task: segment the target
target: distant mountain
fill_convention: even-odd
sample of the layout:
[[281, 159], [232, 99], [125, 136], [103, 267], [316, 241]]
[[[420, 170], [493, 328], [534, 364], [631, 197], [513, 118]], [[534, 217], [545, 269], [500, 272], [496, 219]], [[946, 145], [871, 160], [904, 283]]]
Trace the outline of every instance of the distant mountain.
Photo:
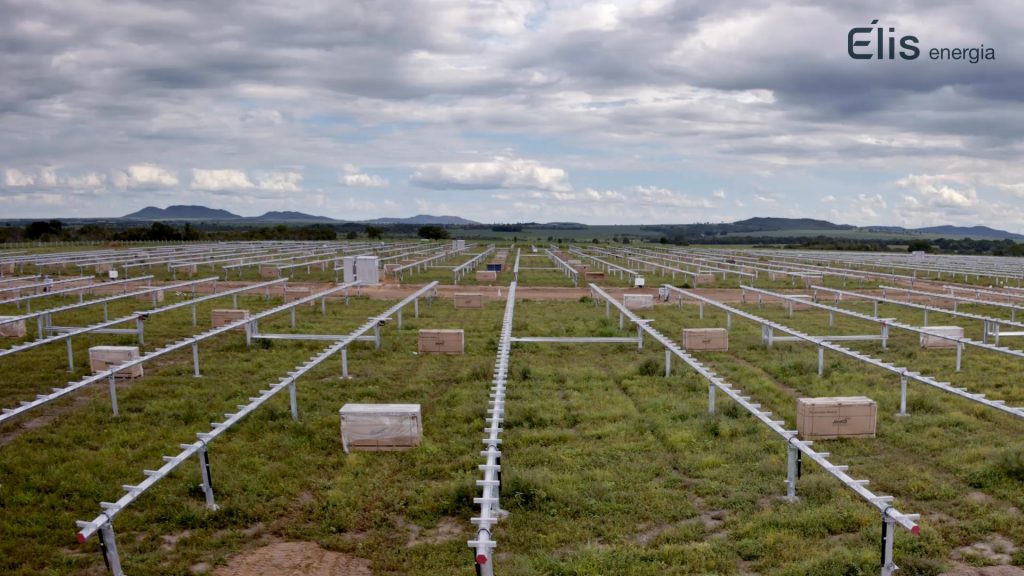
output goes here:
[[914, 229], [911, 231], [932, 234], [955, 236], [964, 236], [974, 238], [1003, 239], [1024, 240], [1024, 235], [1017, 234], [984, 226], [963, 227], [950, 225], [938, 226]]
[[259, 216], [251, 218], [251, 220], [277, 222], [308, 222], [331, 223], [337, 223], [342, 221], [323, 216], [312, 215], [304, 213], [292, 211], [271, 211]]
[[479, 225], [480, 223], [455, 216], [416, 215], [408, 218], [380, 218], [363, 222], [370, 224], [402, 224], [423, 225], [430, 224], [453, 225]]
[[243, 217], [224, 210], [208, 208], [204, 206], [192, 205], [173, 205], [163, 209], [150, 206], [122, 217], [123, 219], [142, 220], [216, 220], [239, 219]]
[[807, 218], [784, 218], [762, 217], [754, 217], [744, 220], [734, 222], [730, 225], [738, 232], [793, 230], [845, 230], [854, 229], [854, 226], [836, 224], [827, 221]]

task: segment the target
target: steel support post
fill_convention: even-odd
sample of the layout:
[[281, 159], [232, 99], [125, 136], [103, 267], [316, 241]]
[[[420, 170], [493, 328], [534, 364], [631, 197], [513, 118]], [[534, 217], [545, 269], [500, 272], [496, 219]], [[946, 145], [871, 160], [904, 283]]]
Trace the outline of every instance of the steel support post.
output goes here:
[[672, 355], [670, 350], [666, 349], [665, 352], [665, 378], [669, 377], [671, 374], [671, 359]]
[[[879, 313], [879, 303], [878, 301], [874, 301], [874, 317], [878, 319]], [[884, 298], [884, 294], [883, 292], [883, 296]]]
[[637, 334], [638, 350], [643, 350], [643, 344], [644, 340], [642, 327], [639, 325], [637, 325]]
[[375, 349], [377, 350], [381, 350], [381, 331], [380, 324], [381, 323], [377, 322], [374, 327]]
[[214, 493], [212, 483], [212, 475], [208, 452], [205, 442], [202, 442], [197, 454], [200, 466], [202, 481], [201, 486], [203, 490], [207, 508], [211, 510], [219, 509], [214, 500]]
[[320, 302], [321, 306], [321, 311], [323, 316], [326, 316], [326, 296], [325, 298], [321, 298]]
[[834, 313], [833, 311], [829, 311], [829, 321], [828, 325], [830, 329], [834, 327]]
[[894, 576], [898, 569], [897, 565], [893, 561], [893, 552], [895, 532], [895, 522], [883, 513], [882, 522], [881, 549], [881, 576]]
[[704, 318], [704, 304], [703, 302], [699, 302], [699, 317], [702, 321]]
[[199, 353], [198, 352], [198, 342], [192, 342], [192, 351], [194, 370], [194, 377], [200, 377]]
[[928, 314], [929, 310], [925, 309], [923, 313], [923, 326], [928, 326]]
[[112, 526], [110, 522], [108, 522], [99, 527], [99, 532], [100, 546], [107, 566], [113, 576], [125, 576], [121, 566], [120, 559]]
[[298, 415], [296, 381], [293, 379], [289, 385], [289, 397], [292, 419], [297, 422], [299, 419]]
[[907, 400], [907, 390], [908, 378], [905, 374], [901, 374], [900, 379], [900, 411], [898, 416], [907, 416], [906, 408]]
[[799, 451], [793, 443], [792, 437], [787, 444], [787, 469], [786, 492], [786, 500], [793, 501], [797, 500], [796, 489], [798, 470], [798, 455]]
[[401, 330], [403, 325], [403, 320], [402, 311], [401, 309], [397, 311], [397, 326], [398, 330]]
[[620, 331], [624, 329], [624, 316], [622, 312], [620, 310], [619, 317], [619, 329]]
[[237, 293], [232, 295], [232, 306], [233, 308], [237, 308], [238, 306], [237, 297]]
[[350, 378], [348, 368], [348, 354], [347, 347], [341, 348], [341, 358], [342, 378]]
[[143, 345], [145, 344], [144, 335], [144, 325], [143, 321], [140, 317], [136, 317], [136, 327], [138, 344]]
[[732, 326], [732, 314], [731, 312], [727, 312], [726, 319], [726, 326], [727, 330], [731, 330]]
[[716, 386], [712, 383], [709, 382], [708, 393], [708, 398], [709, 414], [714, 415], [715, 413], [716, 390]]
[[193, 304], [191, 312], [192, 316], [192, 323], [193, 327], [197, 327], [197, 305]]
[[962, 342], [957, 342], [956, 353], [956, 364], [955, 371], [959, 372], [961, 370], [963, 346]]
[[419, 303], [418, 305], [419, 299], [417, 298], [415, 299], [414, 300], [414, 318], [419, 318]]
[[109, 389], [112, 407], [112, 412], [115, 417], [119, 416], [119, 410], [117, 398], [116, 385], [116, 376], [112, 373], [109, 377]]
[[66, 343], [68, 366], [68, 372], [74, 372], [74, 364], [72, 344], [70, 335], [66, 339]]
[[105, 302], [103, 303], [104, 317], [104, 321], [109, 321], [108, 303], [109, 302]]
[[818, 373], [819, 377], [823, 377], [824, 373], [824, 346], [819, 345], [818, 350]]

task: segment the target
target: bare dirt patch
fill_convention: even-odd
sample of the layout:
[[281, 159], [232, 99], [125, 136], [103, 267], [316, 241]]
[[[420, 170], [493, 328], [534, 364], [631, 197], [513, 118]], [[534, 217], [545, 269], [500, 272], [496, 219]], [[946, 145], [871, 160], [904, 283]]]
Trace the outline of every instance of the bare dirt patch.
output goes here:
[[221, 567], [214, 571], [214, 576], [372, 576], [369, 560], [323, 549], [314, 542], [279, 542], [249, 551], [233, 558], [227, 566]]
[[[1001, 565], [1006, 565], [1010, 563], [1013, 555], [1017, 548], [1010, 539], [998, 534], [993, 534], [984, 540], [970, 545], [957, 548], [951, 554], [952, 560], [960, 560], [969, 557], [980, 557], [994, 564]], [[1019, 574], [1024, 575], [1024, 570], [1019, 570]]]
[[1004, 566], [976, 567], [960, 564], [956, 564], [956, 568], [939, 576], [1024, 576], [1024, 569], [1013, 566]]
[[396, 522], [398, 528], [408, 530], [409, 536], [406, 545], [408, 549], [420, 544], [439, 544], [456, 539], [462, 534], [462, 526], [457, 519], [449, 517], [442, 517], [434, 528], [426, 530], [414, 523], [410, 522], [403, 518], [399, 518]]

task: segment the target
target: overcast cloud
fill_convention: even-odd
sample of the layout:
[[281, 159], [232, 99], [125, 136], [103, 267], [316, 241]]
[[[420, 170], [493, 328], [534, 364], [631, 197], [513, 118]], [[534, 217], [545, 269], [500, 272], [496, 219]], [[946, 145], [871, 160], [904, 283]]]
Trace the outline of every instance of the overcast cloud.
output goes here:
[[[715, 2], [642, 0], [633, 2], [509, 1], [440, 2], [388, 1], [105, 2], [94, 0], [0, 0], [0, 214], [9, 217], [120, 215], [147, 205], [199, 203], [248, 215], [294, 208], [348, 220], [441, 211], [483, 221], [580, 221], [594, 223], [729, 221], [756, 215], [821, 217], [852, 224], [985, 224], [1020, 231], [1024, 217], [1024, 9], [1005, 2], [950, 2], [766, 3], [741, 0]], [[872, 20], [919, 38], [923, 56], [915, 61], [850, 60], [846, 52], [847, 32]], [[996, 62], [939, 62], [926, 58], [930, 47], [975, 47], [994, 47]]]

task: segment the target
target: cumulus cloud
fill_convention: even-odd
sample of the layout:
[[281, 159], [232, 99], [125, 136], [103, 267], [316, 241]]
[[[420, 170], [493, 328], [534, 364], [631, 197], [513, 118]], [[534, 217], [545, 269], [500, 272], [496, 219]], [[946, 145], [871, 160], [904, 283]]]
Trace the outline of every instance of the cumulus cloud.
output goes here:
[[452, 189], [475, 190], [498, 189], [527, 189], [563, 192], [571, 190], [566, 172], [560, 168], [548, 167], [535, 160], [513, 158], [496, 156], [491, 161], [429, 164], [417, 166], [410, 179], [411, 183], [421, 187], [441, 190]]
[[244, 171], [229, 169], [193, 169], [193, 176], [191, 188], [197, 190], [215, 191], [238, 190], [245, 190], [254, 188], [254, 185]]
[[388, 181], [380, 176], [363, 173], [357, 173], [353, 174], [344, 174], [339, 177], [339, 183], [347, 187], [354, 187], [369, 188], [384, 187], [388, 185]]
[[837, 201], [836, 197], [832, 194], [828, 194], [819, 200], [823, 203], [833, 203]]
[[256, 185], [259, 189], [263, 190], [279, 192], [297, 192], [301, 190], [301, 185], [303, 178], [303, 174], [296, 172], [273, 172], [260, 176], [257, 180]]
[[716, 189], [716, 190], [712, 192], [712, 196], [717, 199], [725, 199], [727, 196], [727, 192], [723, 189]]
[[972, 188], [962, 187], [958, 190], [952, 186], [957, 185], [957, 178], [944, 175], [921, 175], [911, 174], [896, 183], [899, 187], [912, 190], [918, 194], [925, 204], [941, 208], [962, 209], [972, 207], [978, 204], [977, 192]]
[[111, 181], [115, 187], [122, 189], [145, 188], [167, 188], [177, 186], [180, 180], [174, 172], [153, 164], [130, 165], [127, 169], [114, 171], [111, 175]]
[[10, 187], [23, 187], [35, 185], [36, 178], [32, 175], [13, 168], [7, 168], [4, 173], [4, 185]]

